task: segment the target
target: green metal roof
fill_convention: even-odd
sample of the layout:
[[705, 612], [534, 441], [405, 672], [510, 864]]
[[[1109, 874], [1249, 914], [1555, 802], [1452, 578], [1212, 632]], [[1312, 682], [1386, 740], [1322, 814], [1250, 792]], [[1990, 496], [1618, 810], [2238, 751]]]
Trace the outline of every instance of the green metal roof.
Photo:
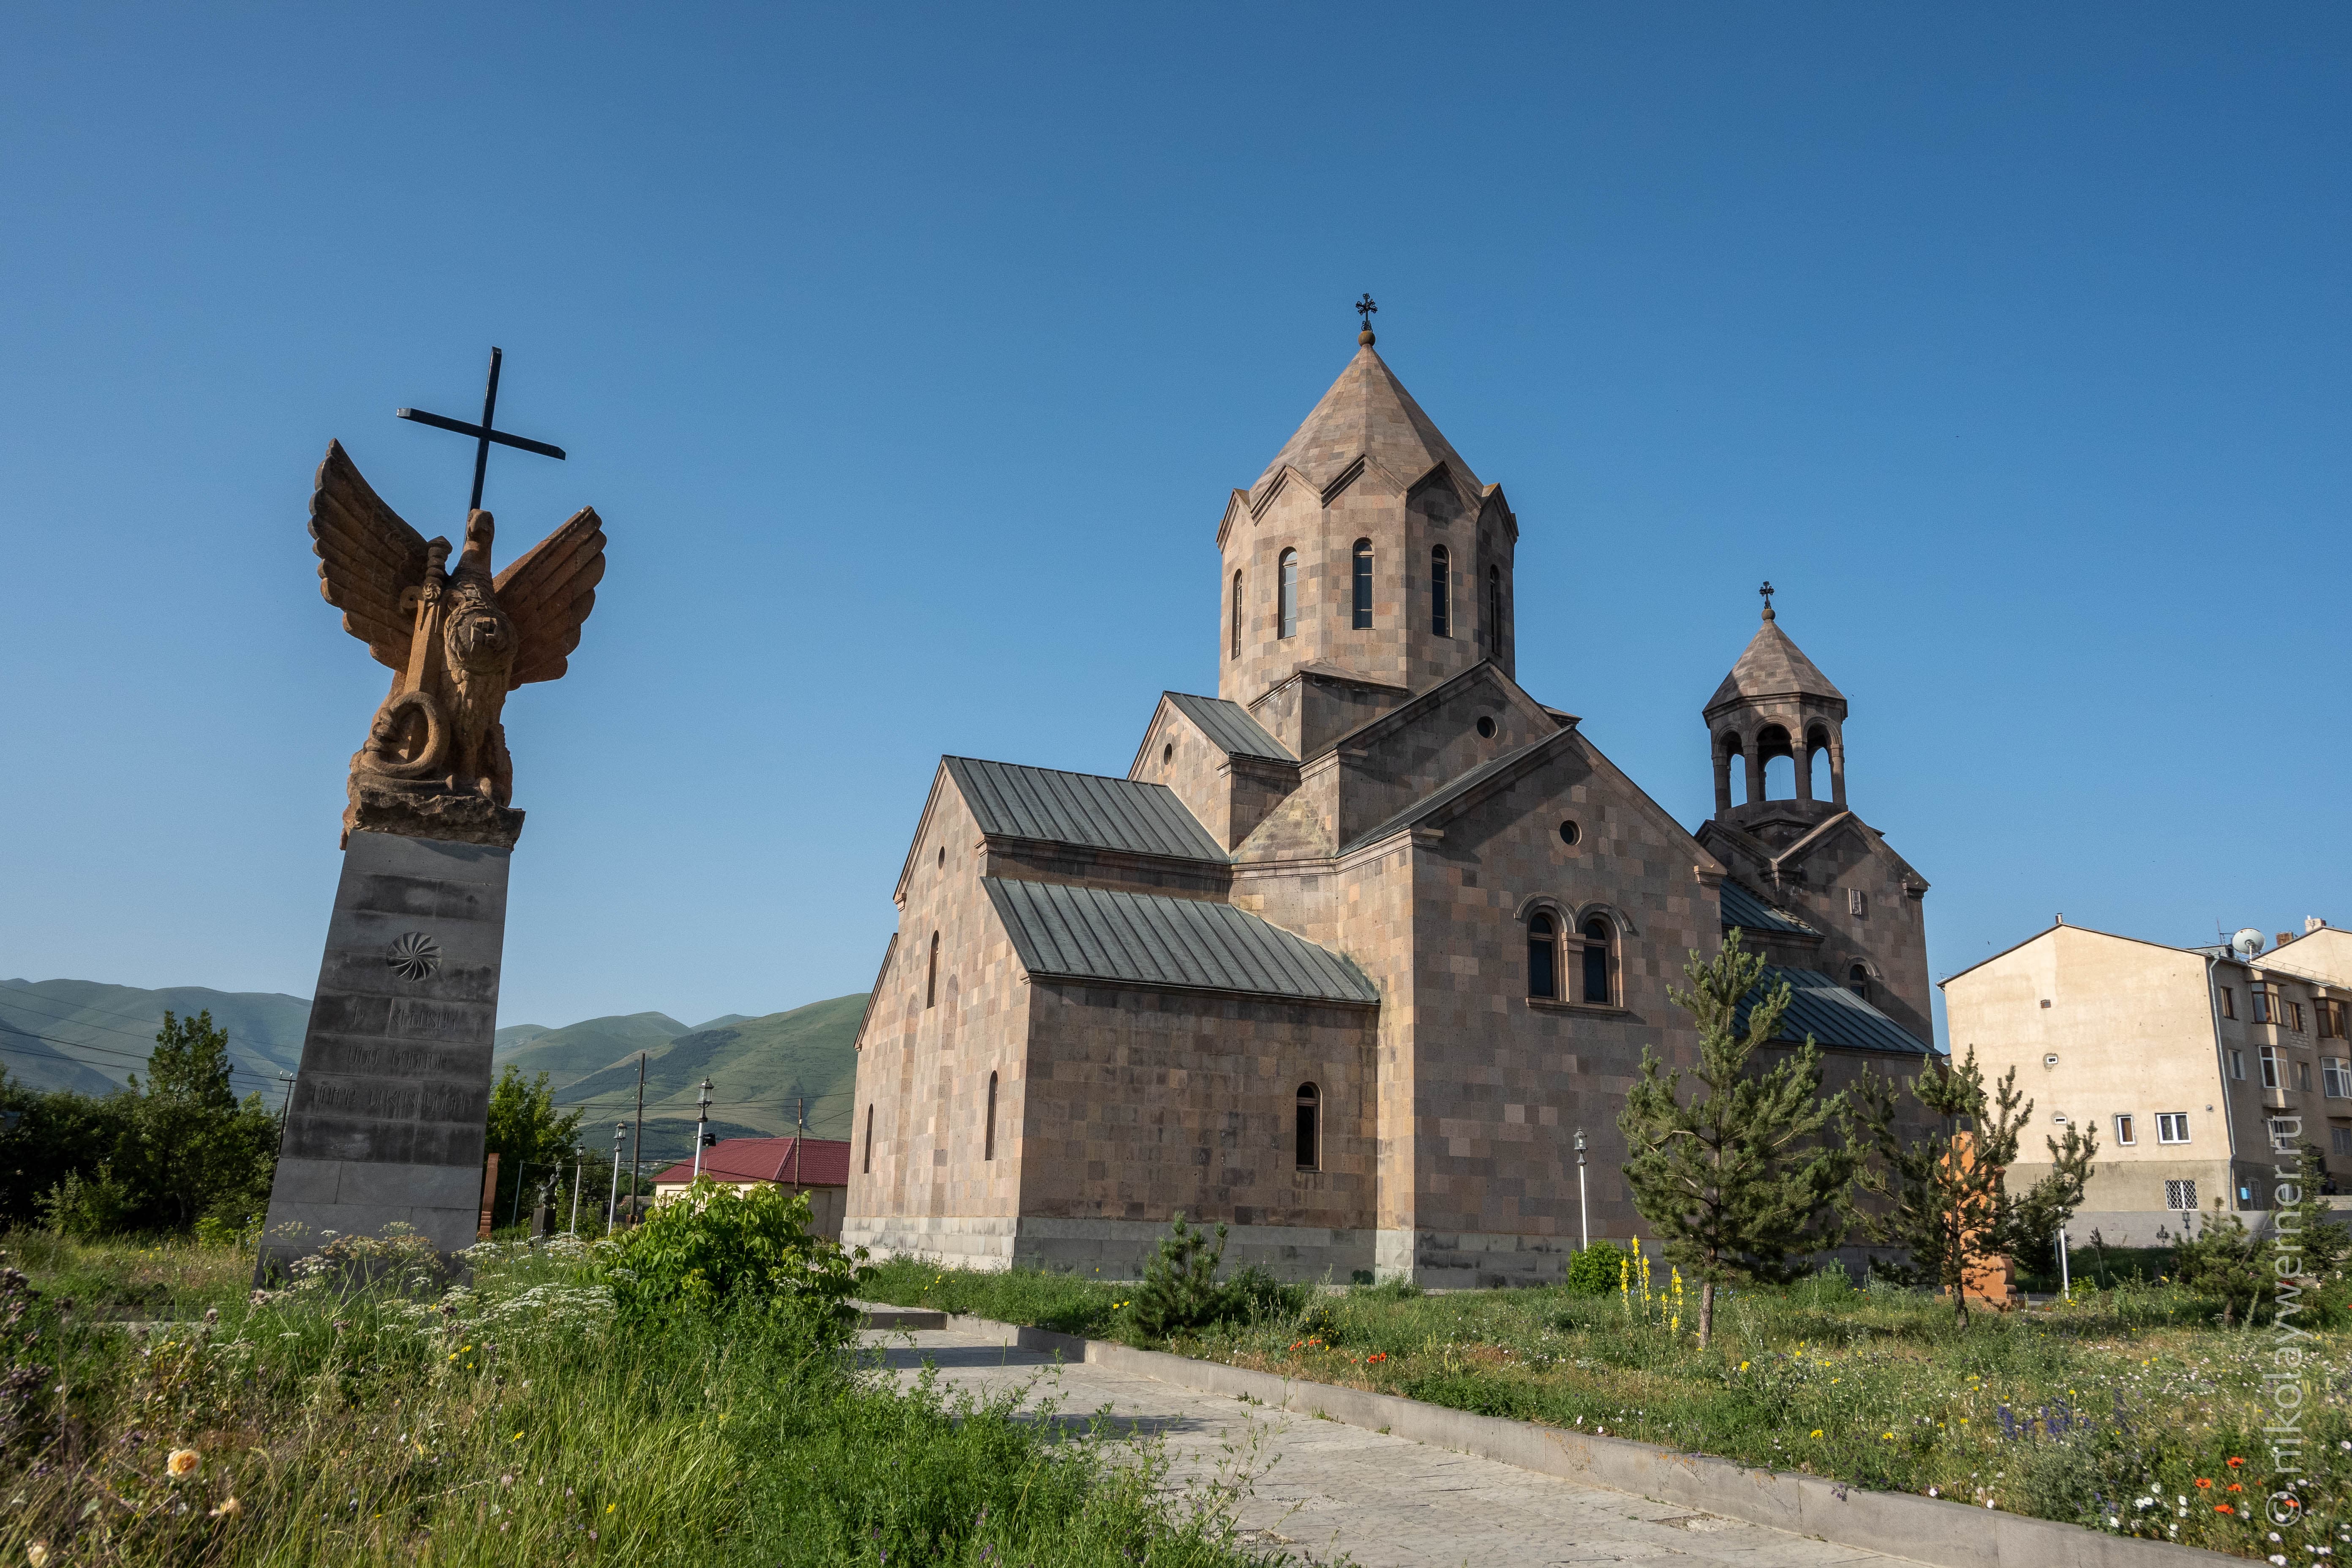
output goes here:
[[1723, 925], [1727, 929], [1736, 926], [1748, 931], [1811, 936], [1817, 936], [1822, 933], [1794, 914], [1769, 903], [1742, 886], [1727, 879], [1720, 884]]
[[1744, 1032], [1752, 1003], [1785, 980], [1791, 989], [1791, 1003], [1777, 1037], [1795, 1042], [1809, 1035], [1821, 1044], [1889, 1052], [1916, 1058], [1932, 1055], [1931, 1047], [1906, 1031], [1861, 996], [1821, 972], [1767, 965], [1757, 987], [1738, 1005], [1734, 1026]]
[[1231, 859], [1169, 788], [1160, 784], [950, 756], [944, 760], [983, 833], [1228, 865]]
[[1199, 727], [1212, 742], [1231, 755], [1295, 763], [1299, 760], [1285, 744], [1266, 731], [1242, 705], [1227, 700], [1168, 690], [1163, 695]]
[[1347, 959], [1230, 905], [1076, 886], [990, 878], [982, 881], [1027, 972], [1034, 977], [1088, 979], [1151, 986], [1243, 994], [1286, 1000], [1377, 1005], [1380, 996], [1369, 980]]

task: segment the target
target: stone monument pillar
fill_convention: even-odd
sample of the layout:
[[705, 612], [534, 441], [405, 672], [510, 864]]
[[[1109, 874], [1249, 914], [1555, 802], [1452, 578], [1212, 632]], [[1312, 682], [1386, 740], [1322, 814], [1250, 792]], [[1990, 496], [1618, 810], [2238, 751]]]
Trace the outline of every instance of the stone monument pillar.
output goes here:
[[509, 805], [512, 770], [499, 714], [509, 688], [562, 676], [603, 573], [604, 533], [593, 510], [585, 510], [495, 578], [490, 573], [491, 514], [469, 510], [463, 556], [450, 571], [446, 540], [425, 541], [372, 492], [337, 443], [319, 470], [310, 519], [325, 597], [395, 678], [352, 766], [341, 868], [299, 1071], [289, 1107], [256, 1278], [267, 1278], [320, 1246], [328, 1234], [378, 1235], [395, 1223], [419, 1232], [444, 1254], [471, 1246], [489, 1202], [483, 1158], [510, 865], [525, 814]]

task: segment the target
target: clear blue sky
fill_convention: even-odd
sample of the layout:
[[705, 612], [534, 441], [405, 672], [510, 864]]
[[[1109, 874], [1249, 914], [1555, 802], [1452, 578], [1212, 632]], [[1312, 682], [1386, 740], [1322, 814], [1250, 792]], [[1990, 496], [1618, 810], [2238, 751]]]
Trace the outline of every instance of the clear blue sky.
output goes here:
[[1928, 876], [1931, 957], [1938, 977], [2065, 916], [2169, 942], [2351, 915], [2345, 815], [2352, 16], [2340, 6], [1550, 5], [1511, 7], [11, 7], [0, 32], [0, 498], [11, 591], [0, 626], [0, 974], [309, 992], [333, 887], [342, 775], [387, 678], [318, 597], [303, 521], [311, 472], [331, 436], [424, 531], [458, 531], [470, 455], [461, 439], [393, 420], [397, 405], [470, 414], [489, 343], [507, 350], [501, 424], [569, 447], [571, 461], [494, 457], [488, 496], [507, 558], [585, 502], [607, 519], [612, 567], [569, 677], [509, 704], [525, 835], [515, 859], [504, 1021], [768, 1010], [867, 986], [894, 918], [888, 892], [940, 752], [1123, 773], [1160, 689], [1214, 690], [1217, 522], [1352, 353], [1356, 294], [1376, 294], [1382, 353], [1519, 520], [1519, 672], [1688, 825], [1712, 808], [1700, 707], [1752, 631], [1759, 577], [1780, 585], [1782, 625], [1849, 695], [1852, 803]]

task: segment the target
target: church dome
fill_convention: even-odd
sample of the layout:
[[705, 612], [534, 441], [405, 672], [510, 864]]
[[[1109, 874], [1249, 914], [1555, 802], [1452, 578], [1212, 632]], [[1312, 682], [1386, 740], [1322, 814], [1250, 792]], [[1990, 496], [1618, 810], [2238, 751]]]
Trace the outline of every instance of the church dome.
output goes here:
[[1812, 698], [1834, 703], [1842, 710], [1847, 700], [1777, 625], [1774, 611], [1767, 605], [1762, 625], [1704, 710], [1710, 716], [1727, 704], [1770, 698]]
[[1358, 456], [1368, 456], [1409, 487], [1442, 461], [1475, 493], [1482, 488], [1472, 471], [1370, 344], [1366, 342], [1252, 487], [1255, 492], [1285, 466], [1294, 467], [1319, 486], [1328, 485]]

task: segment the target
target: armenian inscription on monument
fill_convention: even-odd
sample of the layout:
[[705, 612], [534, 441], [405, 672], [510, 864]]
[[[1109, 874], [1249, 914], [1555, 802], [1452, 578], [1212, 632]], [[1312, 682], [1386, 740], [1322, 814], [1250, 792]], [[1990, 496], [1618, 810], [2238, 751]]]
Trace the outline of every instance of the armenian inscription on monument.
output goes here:
[[424, 539], [369, 487], [339, 443], [331, 443], [316, 478], [310, 523], [325, 599], [342, 612], [342, 626], [394, 673], [351, 766], [343, 828], [344, 859], [273, 1186], [260, 1268], [315, 1250], [326, 1232], [364, 1236], [405, 1223], [446, 1252], [467, 1246], [476, 1236], [510, 857], [525, 816], [510, 805], [513, 772], [500, 716], [512, 688], [563, 676], [604, 571], [604, 535], [594, 510], [584, 509], [502, 572], [492, 574], [493, 516], [478, 507], [488, 447], [494, 442], [562, 458], [562, 450], [493, 430], [499, 357], [496, 350], [480, 426], [402, 410], [403, 416], [478, 437], [474, 493], [455, 564], [446, 538]]

